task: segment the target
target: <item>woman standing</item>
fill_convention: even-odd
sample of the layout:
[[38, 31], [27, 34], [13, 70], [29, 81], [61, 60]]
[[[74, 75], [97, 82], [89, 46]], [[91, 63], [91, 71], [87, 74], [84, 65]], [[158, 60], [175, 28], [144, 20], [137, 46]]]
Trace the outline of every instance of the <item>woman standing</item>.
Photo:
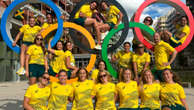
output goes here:
[[180, 84], [180, 82], [177, 77], [173, 72], [173, 71], [169, 69], [165, 69], [163, 72], [164, 81], [166, 81], [162, 84], [161, 85], [161, 98], [162, 106], [162, 110], [189, 110], [188, 106], [186, 102], [186, 98], [183, 87]]
[[35, 24], [35, 18], [31, 17], [29, 19], [29, 24], [25, 25], [22, 26], [19, 31], [20, 31], [17, 35], [12, 45], [14, 48], [16, 45], [16, 44], [20, 38], [22, 34], [24, 35], [23, 38], [21, 47], [20, 58], [20, 68], [16, 73], [20, 75], [25, 73], [24, 70], [25, 72], [24, 68], [26, 55], [26, 52], [28, 48], [28, 46], [32, 45], [37, 34], [40, 32], [41, 29], [42, 28], [36, 25]]
[[47, 102], [49, 98], [50, 94], [50, 89], [47, 85], [50, 79], [49, 80], [49, 76], [46, 72], [45, 74], [43, 74], [41, 78], [39, 83], [29, 86], [26, 92], [24, 97], [24, 101], [23, 105], [25, 110], [46, 110], [47, 108]]
[[149, 70], [145, 70], [147, 71], [143, 72], [142, 77], [142, 81], [139, 87], [139, 92], [141, 100], [140, 109], [141, 110], [160, 110], [160, 97], [159, 99], [160, 94], [160, 90], [161, 88], [159, 83], [154, 83], [154, 78], [151, 71]]
[[30, 46], [29, 47], [27, 51], [26, 60], [26, 76], [30, 78], [29, 79], [31, 85], [36, 83], [36, 80], [40, 77], [41, 77], [44, 72], [49, 72], [47, 71], [48, 69], [46, 55], [45, 56], [46, 52], [46, 51], [44, 47], [43, 40], [42, 36], [41, 35], [37, 35], [34, 41], [34, 44]]
[[120, 81], [116, 86], [117, 91], [119, 99], [119, 110], [138, 110], [138, 89], [137, 82], [130, 79], [132, 79], [132, 71], [129, 69], [124, 69], [121, 79], [121, 83]]
[[59, 82], [52, 82], [50, 86], [51, 92], [50, 99], [49, 97], [48, 108], [50, 110], [66, 110], [68, 101], [69, 98], [70, 102], [73, 98], [73, 89], [71, 85], [67, 84], [66, 85], [67, 77], [67, 72], [64, 70], [60, 70], [58, 74]]
[[116, 110], [115, 102], [116, 100], [116, 91], [115, 84], [111, 83], [110, 81], [110, 77], [108, 72], [106, 71], [100, 71], [97, 78], [97, 83], [95, 87], [93, 92], [92, 93], [92, 97], [96, 97], [96, 105], [95, 110]]
[[89, 74], [85, 68], [80, 68], [77, 73], [78, 81], [73, 83], [72, 86], [73, 86], [74, 94], [74, 98], [73, 103], [72, 110], [93, 110], [93, 106], [91, 94], [94, 87], [94, 82], [92, 80], [88, 80], [88, 76]]
[[91, 74], [92, 81], [93, 79], [95, 83], [96, 82], [99, 71], [102, 71], [106, 70], [106, 63], [102, 60], [100, 60], [97, 65], [97, 69], [94, 69], [92, 72], [92, 76]]
[[66, 41], [65, 47], [66, 45], [65, 58], [65, 62], [68, 73], [68, 79], [73, 78], [76, 76], [76, 71], [77, 73], [78, 69], [75, 64], [75, 59], [71, 51], [72, 51], [73, 45], [69, 40], [67, 43]]

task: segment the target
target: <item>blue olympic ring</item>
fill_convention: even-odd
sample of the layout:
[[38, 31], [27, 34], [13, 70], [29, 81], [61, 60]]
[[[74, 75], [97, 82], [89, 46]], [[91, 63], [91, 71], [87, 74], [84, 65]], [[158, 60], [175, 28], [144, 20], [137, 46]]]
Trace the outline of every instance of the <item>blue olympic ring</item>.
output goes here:
[[[8, 6], [3, 14], [1, 22], [1, 32], [3, 39], [10, 48], [14, 51], [19, 54], [20, 52], [20, 48], [19, 46], [13, 47], [12, 45], [12, 41], [13, 43], [12, 37], [7, 34], [6, 26], [7, 24], [7, 19], [12, 10], [18, 5], [22, 3], [22, 2], [26, 3], [24, 2], [28, 2], [31, 0], [16, 0], [13, 2]], [[50, 0], [39, 0], [42, 2], [46, 4], [51, 7], [54, 11], [56, 15], [58, 23], [58, 26], [57, 31], [52, 41], [51, 42], [51, 46], [54, 46], [60, 38], [61, 34], [62, 36], [63, 28], [63, 21], [64, 20], [60, 19], [61, 13], [58, 7]], [[32, 0], [34, 1], [36, 0]]]

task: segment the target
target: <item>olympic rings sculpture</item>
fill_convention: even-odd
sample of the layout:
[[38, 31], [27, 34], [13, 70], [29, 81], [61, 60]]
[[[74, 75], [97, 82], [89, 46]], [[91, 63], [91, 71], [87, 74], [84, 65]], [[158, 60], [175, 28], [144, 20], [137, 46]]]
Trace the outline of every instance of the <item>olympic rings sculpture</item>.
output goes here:
[[[106, 63], [109, 71], [113, 77], [117, 77], [117, 74], [109, 62], [107, 56], [108, 52], [110, 52], [117, 48], [122, 44], [126, 37], [125, 35], [129, 34], [128, 33], [129, 28], [135, 27], [135, 34], [136, 32], [138, 38], [147, 48], [152, 49], [150, 48], [154, 47], [145, 40], [144, 39], [140, 29], [142, 29], [146, 31], [151, 35], [155, 34], [154, 33], [151, 29], [143, 24], [139, 23], [138, 24], [141, 14], [146, 7], [154, 3], [163, 3], [168, 4], [175, 8], [179, 10], [181, 9], [185, 12], [189, 19], [189, 26], [191, 29], [191, 31], [185, 42], [181, 45], [175, 48], [178, 52], [179, 52], [185, 48], [191, 41], [193, 37], [194, 31], [193, 33], [194, 26], [193, 17], [191, 11], [189, 10], [185, 4], [178, 0], [147, 0], [138, 8], [134, 18], [134, 22], [129, 23], [128, 16], [124, 16], [123, 20], [127, 22], [122, 22], [125, 24], [120, 24], [117, 29], [112, 29], [105, 38], [102, 45], [102, 53], [101, 55], [103, 59]], [[21, 52], [20, 51], [20, 49], [17, 45], [17, 47], [12, 47], [12, 40], [13, 42], [11, 35], [9, 30], [8, 32], [7, 20], [13, 13], [12, 9], [13, 10], [15, 10], [19, 7], [26, 3], [32, 2], [33, 3], [38, 2], [42, 2], [46, 4], [51, 7], [54, 11], [57, 17], [58, 24], [56, 24], [45, 30], [41, 35], [45, 36], [50, 32], [53, 30], [57, 29], [57, 32], [54, 38], [51, 43], [51, 46], [54, 46], [60, 38], [60, 35], [61, 37], [63, 31], [63, 27], [66, 28], [71, 28], [81, 32], [88, 40], [90, 44], [90, 48], [86, 49], [91, 53], [91, 57], [89, 65], [87, 66], [87, 70], [90, 71], [93, 67], [96, 60], [96, 54], [100, 52], [93, 51], [95, 44], [94, 40], [89, 32], [81, 26], [71, 23], [71, 21], [74, 16], [74, 15], [84, 3], [94, 0], [85, 0], [81, 2], [78, 5], [73, 11], [70, 17], [70, 22], [65, 22], [63, 23], [62, 19], [60, 19], [61, 13], [57, 6], [50, 0], [15, 0], [15, 1], [11, 3], [5, 11], [2, 17], [1, 24], [1, 33], [3, 37], [3, 39], [10, 48], [17, 53]], [[123, 29], [122, 38], [116, 44], [116, 45], [107, 49], [108, 43], [110, 39], [114, 34]], [[122, 6], [117, 2], [114, 0], [106, 0], [110, 2], [111, 2], [115, 5], [126, 15], [126, 13]], [[80, 43], [80, 47], [84, 49], [85, 47], [81, 44]], [[70, 33], [74, 36], [74, 34]]]

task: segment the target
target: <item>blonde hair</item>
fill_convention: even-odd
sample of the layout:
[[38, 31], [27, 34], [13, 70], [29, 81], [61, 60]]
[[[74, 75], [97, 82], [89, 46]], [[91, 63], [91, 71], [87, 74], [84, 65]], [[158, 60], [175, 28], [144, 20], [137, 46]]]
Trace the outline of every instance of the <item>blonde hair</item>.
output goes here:
[[97, 78], [97, 79], [96, 83], [102, 83], [100, 76], [101, 73], [105, 73], [106, 74], [108, 78], [108, 82], [112, 82], [112, 79], [109, 72], [105, 70], [101, 70], [103, 71], [99, 71]]
[[128, 70], [129, 70], [131, 75], [131, 79], [129, 80], [133, 79], [133, 73], [129, 68], [125, 68], [123, 71], [123, 72], [120, 77], [120, 82], [125, 82], [124, 79], [124, 72]]
[[140, 84], [146, 84], [147, 83], [145, 79], [145, 73], [150, 72], [152, 76], [152, 82], [154, 82], [154, 77], [150, 69], [145, 70], [144, 72], [142, 72], [140, 80]]

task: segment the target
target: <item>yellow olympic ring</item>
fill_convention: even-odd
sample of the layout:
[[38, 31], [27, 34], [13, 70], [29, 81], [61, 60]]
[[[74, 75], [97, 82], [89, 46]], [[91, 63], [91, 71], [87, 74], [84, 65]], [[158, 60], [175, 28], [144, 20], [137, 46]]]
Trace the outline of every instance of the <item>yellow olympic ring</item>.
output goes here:
[[[86, 29], [81, 26], [71, 22], [64, 22], [63, 24], [63, 28], [71, 28], [76, 30], [80, 32], [88, 39], [90, 45], [90, 49], [91, 48], [93, 49], [95, 46], [95, 42], [92, 36]], [[96, 54], [91, 54], [91, 57], [89, 63], [86, 68], [86, 69], [89, 73], [91, 71], [95, 64], [96, 58]], [[41, 33], [44, 39], [50, 32], [52, 32], [54, 30], [56, 30], [58, 26], [58, 24], [54, 24], [50, 26], [50, 27], [46, 29]]]

